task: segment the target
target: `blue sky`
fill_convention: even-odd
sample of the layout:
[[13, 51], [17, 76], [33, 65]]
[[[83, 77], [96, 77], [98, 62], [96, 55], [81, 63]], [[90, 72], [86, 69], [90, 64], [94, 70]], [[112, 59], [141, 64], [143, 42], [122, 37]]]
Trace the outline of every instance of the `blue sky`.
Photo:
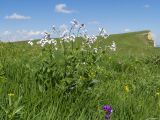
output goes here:
[[153, 33], [157, 44], [160, 44], [160, 16], [158, 12], [160, 11], [160, 0], [0, 0], [0, 39], [5, 40], [20, 40], [25, 39], [38, 38], [42, 35], [39, 34], [44, 31], [49, 31], [51, 26], [54, 24], [57, 26], [61, 26], [64, 24], [69, 25], [70, 21], [75, 18], [82, 23], [85, 23], [87, 27], [90, 34], [94, 34], [98, 32], [98, 27], [104, 27], [110, 34], [115, 33], [120, 33], [133, 31], [146, 30], [151, 30]]

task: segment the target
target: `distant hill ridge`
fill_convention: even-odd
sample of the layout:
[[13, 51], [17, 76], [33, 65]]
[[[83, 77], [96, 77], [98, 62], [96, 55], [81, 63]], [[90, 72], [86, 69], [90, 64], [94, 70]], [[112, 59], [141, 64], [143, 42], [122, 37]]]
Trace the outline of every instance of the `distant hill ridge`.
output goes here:
[[110, 35], [108, 39], [106, 40], [106, 44], [111, 44], [112, 41], [116, 41], [115, 42], [117, 46], [117, 51], [118, 53], [124, 55], [122, 54], [134, 55], [132, 54], [141, 55], [151, 54], [156, 51], [160, 51], [159, 50], [155, 44], [153, 37], [152, 32], [148, 30], [144, 30], [146, 31], [129, 32], [128, 33], [114, 34]]
[[[140, 42], [144, 41], [142, 42], [147, 43], [144, 45], [148, 45], [146, 44], [151, 45], [155, 47], [155, 44], [152, 32], [148, 30], [144, 30], [144, 31], [129, 32], [128, 33], [114, 34], [111, 35], [113, 40], [113, 37], [117, 38], [118, 36], [118, 39], [122, 40], [120, 39], [128, 39], [126, 40], [130, 39], [133, 39], [134, 37], [135, 41]], [[131, 40], [130, 41], [131, 43]], [[137, 41], [138, 40], [140, 41]]]

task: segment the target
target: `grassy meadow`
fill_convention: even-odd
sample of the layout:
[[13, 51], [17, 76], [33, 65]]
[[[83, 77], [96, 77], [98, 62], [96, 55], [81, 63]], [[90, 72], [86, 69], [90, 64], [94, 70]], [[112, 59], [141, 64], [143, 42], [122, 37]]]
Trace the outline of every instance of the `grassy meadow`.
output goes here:
[[[144, 31], [138, 32], [112, 35], [105, 39], [98, 36], [98, 39], [91, 48], [84, 45], [82, 51], [81, 48], [83, 39], [78, 37], [76, 41], [72, 46], [69, 42], [62, 46], [57, 38], [58, 43], [57, 46], [59, 50], [55, 50], [53, 46], [49, 45], [42, 47], [36, 44], [32, 46], [24, 41], [20, 42], [0, 43], [0, 120], [104, 120], [105, 113], [102, 109], [103, 105], [110, 105], [114, 109], [110, 120], [160, 120], [160, 49], [153, 47], [153, 43], [147, 39], [146, 33], [149, 31]], [[112, 44], [114, 40], [117, 46], [117, 50], [114, 52], [108, 49], [108, 45]], [[93, 48], [98, 48], [98, 52], [94, 52]]]

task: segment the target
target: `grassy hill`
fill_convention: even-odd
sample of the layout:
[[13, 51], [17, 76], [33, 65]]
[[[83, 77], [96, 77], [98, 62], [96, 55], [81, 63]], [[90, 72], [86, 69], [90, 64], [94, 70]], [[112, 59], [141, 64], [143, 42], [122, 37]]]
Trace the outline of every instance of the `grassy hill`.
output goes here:
[[155, 54], [158, 52], [159, 54], [158, 48], [154, 48], [154, 42], [153, 40], [149, 40], [148, 37], [148, 33], [149, 35], [150, 31], [140, 31], [138, 32], [132, 32], [128, 33], [120, 34], [111, 35], [108, 39], [108, 43], [107, 43], [108, 45], [111, 41], [115, 41], [117, 45], [118, 54], [131, 55], [142, 55]]
[[[106, 113], [102, 110], [102, 106], [109, 105], [113, 107], [113, 112], [111, 116], [111, 120], [139, 120], [160, 119], [160, 74], [160, 50], [153, 47], [153, 43], [149, 41], [147, 35], [149, 31], [143, 31], [139, 32], [112, 35], [105, 39], [99, 37], [96, 43], [90, 49], [88, 46], [84, 47], [84, 51], [79, 49], [82, 39], [78, 38], [74, 45], [73, 52], [71, 49], [71, 43], [65, 43], [66, 50], [64, 54], [63, 45], [58, 45], [58, 51], [54, 50], [53, 46], [48, 45], [43, 48], [36, 44], [32, 46], [27, 43], [27, 41], [8, 43], [0, 43], [0, 119], [3, 120], [103, 120]], [[116, 41], [117, 48], [117, 52], [110, 51], [107, 46], [111, 45], [112, 41]], [[97, 51], [99, 52], [94, 52], [93, 48], [99, 48], [103, 48]]]

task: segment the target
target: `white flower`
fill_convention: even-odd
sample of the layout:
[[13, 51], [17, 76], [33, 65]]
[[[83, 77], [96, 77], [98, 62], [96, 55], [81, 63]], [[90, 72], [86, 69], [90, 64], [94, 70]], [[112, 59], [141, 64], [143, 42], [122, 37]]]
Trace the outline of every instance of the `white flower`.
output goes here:
[[76, 35], [71, 35], [69, 39], [71, 39], [69, 40], [74, 42], [76, 37], [74, 36]]
[[91, 43], [92, 45], [95, 41], [96, 43], [97, 37], [93, 35], [91, 36], [86, 35], [88, 36], [86, 36], [87, 42], [87, 43], [91, 49]]
[[52, 44], [52, 40], [48, 40], [48, 42], [47, 40], [48, 44]]
[[105, 38], [105, 39], [109, 36], [104, 28], [99, 28], [100, 33], [98, 34], [101, 36]]
[[42, 44], [44, 40], [45, 39], [41, 39], [41, 40], [36, 43], [38, 44]]
[[44, 47], [45, 44], [41, 44], [41, 47]]
[[56, 30], [56, 28], [54, 24], [52, 27], [52, 31], [55, 32]]
[[43, 32], [45, 33], [41, 33], [43, 34], [43, 38], [39, 41], [36, 43], [39, 44], [43, 47], [44, 47], [44, 45], [48, 43], [49, 44], [53, 44], [51, 43], [55, 40], [50, 38], [50, 34], [46, 32]]
[[41, 47], [44, 47], [45, 43], [45, 42], [41, 44]]
[[116, 46], [115, 42], [113, 41], [111, 46], [115, 48]]
[[68, 33], [68, 30], [64, 30], [60, 36], [62, 38], [66, 37]]
[[109, 46], [110, 50], [115, 51], [116, 51], [116, 45], [114, 41], [113, 41], [111, 46]]
[[90, 42], [93, 44], [97, 39], [97, 37], [93, 35], [90, 37]]
[[62, 37], [62, 40], [66, 41], [64, 42], [69, 42], [70, 37], [68, 35], [64, 35], [66, 36]]
[[55, 47], [57, 45], [57, 41], [53, 40], [55, 41], [52, 41], [52, 43]]
[[46, 32], [44, 32], [44, 38], [45, 40], [49, 40], [50, 38], [50, 34]]
[[81, 29], [85, 28], [85, 24], [81, 24], [80, 26], [80, 30]]
[[79, 26], [79, 22], [75, 19], [74, 19], [70, 22], [72, 26], [73, 27], [78, 27]]
[[40, 44], [43, 48], [45, 44], [48, 43], [48, 40], [42, 39], [36, 43], [39, 44]]
[[29, 41], [28, 44], [31, 44], [29, 45], [33, 46], [33, 42], [31, 41]]
[[98, 48], [95, 48], [93, 49], [96, 54], [98, 52]]
[[55, 48], [56, 52], [58, 49], [56, 46]]

